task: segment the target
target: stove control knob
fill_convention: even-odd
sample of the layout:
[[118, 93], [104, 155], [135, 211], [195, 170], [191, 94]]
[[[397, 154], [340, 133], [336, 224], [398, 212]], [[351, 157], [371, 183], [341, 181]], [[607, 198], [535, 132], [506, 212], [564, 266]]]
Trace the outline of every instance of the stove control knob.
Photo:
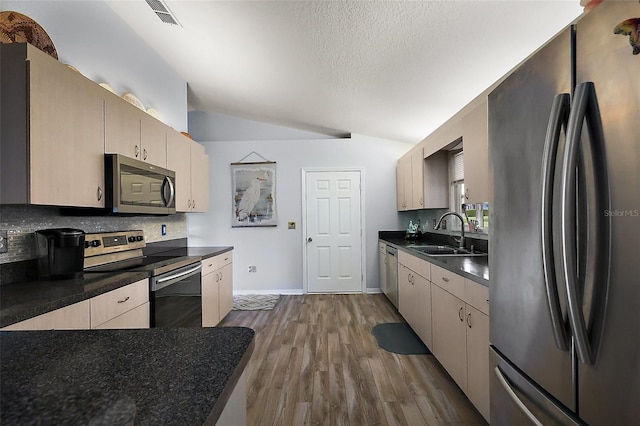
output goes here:
[[143, 241], [144, 237], [143, 239], [143, 236], [140, 236], [140, 235], [136, 237], [136, 241]]
[[132, 243], [136, 241], [136, 237], [132, 236], [129, 236], [128, 238], [128, 242], [131, 242]]
[[94, 240], [90, 242], [91, 246], [93, 247], [97, 247], [101, 246], [101, 244], [100, 240]]
[[85, 241], [84, 244], [85, 249], [90, 247], [90, 243], [89, 241]]

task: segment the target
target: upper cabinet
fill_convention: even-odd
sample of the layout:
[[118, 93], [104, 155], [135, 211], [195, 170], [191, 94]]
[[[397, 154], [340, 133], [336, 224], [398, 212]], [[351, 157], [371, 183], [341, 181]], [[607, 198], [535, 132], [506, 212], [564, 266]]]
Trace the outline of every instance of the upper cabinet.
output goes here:
[[208, 159], [203, 146], [178, 133], [168, 135], [167, 142], [167, 168], [176, 172], [176, 210], [180, 212], [206, 212], [208, 208], [209, 181], [208, 164]]
[[2, 167], [1, 202], [8, 204], [27, 204], [90, 207], [104, 207], [104, 133], [102, 88], [29, 44], [1, 44], [0, 49], [2, 68], [1, 131]]
[[448, 204], [448, 176], [446, 155], [435, 155], [425, 159], [423, 148], [420, 146], [413, 149], [398, 160], [397, 169], [397, 210], [401, 211], [431, 208], [446, 208]]
[[105, 128], [104, 152], [119, 154], [165, 168], [167, 167], [167, 160], [166, 143], [167, 133], [173, 133], [167, 126], [140, 109], [124, 101], [116, 95], [105, 90], [103, 95], [105, 99], [105, 112], [104, 116]]
[[468, 112], [462, 120], [464, 163], [464, 171], [465, 193], [467, 203], [471, 203], [492, 202], [492, 197], [491, 191], [492, 186], [490, 180], [488, 150], [488, 103], [485, 95], [484, 101]]
[[29, 44], [0, 44], [1, 70], [1, 108], [0, 203], [104, 208], [105, 204], [104, 189], [104, 153], [115, 153], [176, 171], [177, 188], [177, 211], [206, 211], [208, 207], [208, 160], [203, 147], [75, 71]]

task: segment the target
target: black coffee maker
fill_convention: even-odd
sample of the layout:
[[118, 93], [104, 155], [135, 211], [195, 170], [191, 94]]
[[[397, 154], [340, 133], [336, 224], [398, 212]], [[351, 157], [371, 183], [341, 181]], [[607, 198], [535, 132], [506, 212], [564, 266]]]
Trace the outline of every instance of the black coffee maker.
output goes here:
[[59, 228], [57, 229], [49, 229], [36, 231], [36, 235], [37, 253], [39, 265], [39, 274], [40, 278], [49, 279], [70, 279], [83, 277], [85, 238], [85, 233], [83, 230], [67, 228]]

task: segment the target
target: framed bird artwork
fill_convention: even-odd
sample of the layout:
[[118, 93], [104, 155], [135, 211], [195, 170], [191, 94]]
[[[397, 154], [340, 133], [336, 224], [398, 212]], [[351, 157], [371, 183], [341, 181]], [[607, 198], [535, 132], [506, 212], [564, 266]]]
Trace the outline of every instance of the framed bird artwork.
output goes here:
[[276, 162], [231, 163], [232, 199], [232, 227], [277, 227], [276, 202]]

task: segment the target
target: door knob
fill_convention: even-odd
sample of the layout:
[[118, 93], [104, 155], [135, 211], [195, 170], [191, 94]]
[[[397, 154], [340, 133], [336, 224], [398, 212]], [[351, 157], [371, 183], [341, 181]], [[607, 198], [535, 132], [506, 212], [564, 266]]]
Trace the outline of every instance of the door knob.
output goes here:
[[312, 242], [312, 238], [310, 237], [308, 237], [307, 242]]

